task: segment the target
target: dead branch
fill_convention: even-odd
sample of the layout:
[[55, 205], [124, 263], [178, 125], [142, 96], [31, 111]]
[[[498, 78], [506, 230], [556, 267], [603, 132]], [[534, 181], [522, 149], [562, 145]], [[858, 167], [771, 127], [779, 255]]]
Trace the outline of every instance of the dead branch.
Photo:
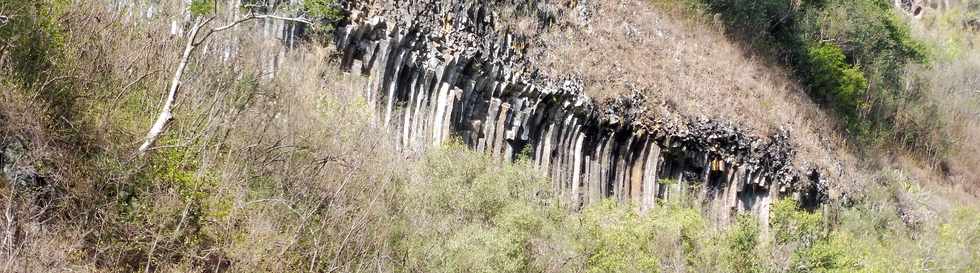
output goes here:
[[195, 20], [177, 69], [175, 72], [169, 87], [167, 98], [155, 122], [148, 132], [137, 152], [137, 156], [143, 156], [157, 140], [164, 131], [173, 118], [173, 107], [180, 88], [182, 78], [188, 64], [193, 53], [199, 45], [205, 42], [209, 37], [215, 33], [231, 29], [242, 23], [257, 19], [271, 19], [288, 21], [308, 24], [312, 24], [312, 22], [302, 18], [294, 18], [271, 15], [259, 15], [251, 13], [246, 17], [235, 21], [227, 25], [210, 29], [202, 38], [198, 39], [199, 31], [210, 23], [215, 17], [213, 16], [203, 20], [199, 17]]
[[144, 139], [144, 142], [138, 150], [138, 154], [141, 156], [150, 148], [163, 132], [166, 126], [173, 119], [172, 109], [181, 83], [181, 79], [189, 61], [191, 55], [197, 47], [195, 41], [200, 29], [210, 20], [202, 22], [200, 18], [195, 20], [179, 64], [170, 84], [167, 98], [158, 117]]

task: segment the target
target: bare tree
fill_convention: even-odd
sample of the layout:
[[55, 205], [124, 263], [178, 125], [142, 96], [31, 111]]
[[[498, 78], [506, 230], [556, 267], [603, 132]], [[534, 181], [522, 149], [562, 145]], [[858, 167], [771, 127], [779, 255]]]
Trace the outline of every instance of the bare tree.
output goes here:
[[[192, 55], [199, 46], [205, 42], [213, 34], [231, 29], [242, 23], [258, 19], [270, 19], [288, 21], [306, 24], [314, 24], [307, 19], [286, 17], [267, 14], [257, 14], [252, 11], [247, 16], [234, 21], [227, 25], [212, 28], [200, 38], [201, 30], [206, 28], [215, 20], [217, 16], [212, 14], [206, 17], [202, 16], [197, 16], [194, 21], [178, 66], [170, 83], [167, 97], [157, 118], [145, 137], [144, 141], [137, 151], [137, 155], [142, 156], [146, 154], [165, 130], [167, 126], [173, 118], [173, 107], [181, 85], [181, 80]], [[217, 10], [217, 0], [213, 10]]]

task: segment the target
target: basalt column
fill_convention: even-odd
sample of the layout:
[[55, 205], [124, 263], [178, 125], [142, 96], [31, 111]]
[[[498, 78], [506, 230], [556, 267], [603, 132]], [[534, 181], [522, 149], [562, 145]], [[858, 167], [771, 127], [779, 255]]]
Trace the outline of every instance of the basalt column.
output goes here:
[[341, 68], [367, 77], [363, 93], [377, 110], [380, 121], [406, 153], [416, 154], [455, 138], [497, 160], [510, 161], [525, 156], [544, 174], [553, 179], [554, 191], [565, 205], [573, 210], [608, 197], [643, 210], [655, 209], [659, 200], [687, 196], [698, 197], [720, 222], [730, 221], [731, 215], [740, 212], [756, 214], [766, 222], [772, 198], [795, 190], [799, 185], [819, 182], [819, 176], [800, 177], [801, 172], [790, 164], [793, 153], [784, 136], [758, 137], [749, 135], [723, 122], [703, 119], [675, 122], [657, 121], [637, 108], [644, 104], [641, 96], [629, 96], [598, 104], [584, 94], [582, 83], [573, 79], [550, 79], [528, 71], [536, 70], [513, 45], [514, 36], [493, 32], [493, 17], [478, 7], [459, 3], [447, 16], [456, 18], [448, 31], [430, 31], [425, 24], [389, 24], [381, 17], [354, 22], [338, 28], [335, 45], [343, 58]]

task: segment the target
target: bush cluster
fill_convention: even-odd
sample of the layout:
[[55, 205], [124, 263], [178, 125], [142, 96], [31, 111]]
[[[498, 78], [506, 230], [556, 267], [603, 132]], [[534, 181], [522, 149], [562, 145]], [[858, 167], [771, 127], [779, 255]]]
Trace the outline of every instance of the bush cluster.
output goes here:
[[[3, 163], [35, 170], [42, 179], [31, 185], [14, 184], [1, 177], [0, 205], [4, 208], [3, 234], [20, 234], [0, 244], [1, 272], [79, 271], [84, 272], [626, 272], [970, 272], [980, 268], [980, 213], [975, 208], [954, 206], [930, 219], [915, 211], [921, 193], [908, 182], [888, 175], [845, 208], [820, 212], [805, 211], [789, 198], [775, 203], [768, 226], [744, 215], [726, 226], [706, 218], [700, 201], [668, 200], [641, 214], [634, 206], [606, 200], [576, 213], [565, 208], [550, 184], [529, 162], [501, 163], [454, 143], [423, 155], [421, 160], [407, 159], [384, 141], [383, 130], [371, 125], [369, 104], [356, 92], [365, 86], [362, 77], [337, 72], [328, 50], [316, 47], [292, 49], [275, 75], [267, 76], [262, 52], [275, 52], [247, 35], [236, 36], [243, 57], [221, 62], [219, 54], [203, 54], [193, 57], [176, 121], [149, 157], [136, 158], [131, 155], [153, 117], [169, 80], [168, 70], [174, 66], [182, 43], [168, 41], [169, 19], [133, 26], [102, 20], [111, 14], [90, 3], [73, 2], [68, 10], [50, 9], [56, 1], [3, 2], [17, 14], [1, 31], [6, 43], [0, 50], [0, 95], [0, 137]], [[813, 66], [829, 75], [845, 75], [823, 79], [827, 87], [854, 85], [856, 64], [841, 46], [813, 45]], [[836, 100], [862, 94], [851, 89], [834, 89], [825, 98]], [[10, 139], [17, 139], [21, 148], [11, 149]], [[12, 153], [25, 154], [9, 164]]]
[[560, 198], [549, 193], [549, 184], [527, 163], [508, 164], [494, 163], [486, 156], [457, 145], [451, 145], [427, 155], [425, 163], [417, 167], [420, 175], [405, 184], [402, 200], [405, 209], [398, 212], [397, 231], [391, 239], [406, 271], [445, 272], [823, 272], [969, 271], [976, 268], [980, 252], [978, 230], [980, 211], [969, 207], [955, 208], [947, 217], [930, 224], [910, 224], [908, 208], [917, 207], [915, 198], [895, 197], [916, 194], [915, 190], [899, 186], [909, 184], [884, 173], [876, 186], [847, 206], [821, 212], [804, 210], [790, 197], [773, 203], [768, 226], [763, 225], [752, 215], [737, 215], [732, 223], [719, 225], [704, 217], [697, 201], [662, 201], [651, 211], [639, 214], [633, 206], [608, 200], [588, 206], [578, 214], [562, 208]]
[[827, 103], [846, 118], [849, 123], [856, 123], [855, 119], [864, 107], [864, 99], [867, 86], [867, 81], [860, 69], [847, 63], [843, 51], [835, 45], [829, 44], [820, 44], [808, 46], [804, 60], [806, 62], [803, 68], [809, 70], [805, 73], [809, 76], [806, 82], [810, 86], [812, 94], [820, 101]]
[[314, 25], [311, 30], [317, 35], [324, 37], [331, 37], [334, 28], [344, 17], [340, 4], [337, 0], [305, 0], [302, 7], [303, 11], [312, 19], [319, 22], [319, 24]]
[[[908, 116], [907, 109], [933, 103], [923, 98], [924, 89], [907, 86], [906, 72], [909, 65], [928, 63], [929, 53], [925, 46], [911, 37], [909, 27], [892, 9], [890, 0], [819, 0], [801, 1], [779, 0], [747, 1], [727, 0], [690, 0], [710, 12], [719, 14], [731, 33], [765, 55], [778, 56], [775, 61], [789, 65], [814, 99], [836, 113], [854, 140], [877, 147], [891, 143], [904, 144], [899, 146], [934, 159], [942, 159], [949, 147], [948, 143], [925, 132], [908, 126], [920, 123], [903, 122], [896, 118], [901, 115]], [[936, 116], [935, 109], [928, 111], [917, 113], [914, 119], [925, 120]]]

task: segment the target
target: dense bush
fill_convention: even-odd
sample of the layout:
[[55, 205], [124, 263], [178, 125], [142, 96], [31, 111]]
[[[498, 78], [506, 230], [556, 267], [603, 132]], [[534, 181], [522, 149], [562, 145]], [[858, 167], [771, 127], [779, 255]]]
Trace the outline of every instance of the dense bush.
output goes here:
[[[151, 155], [141, 159], [132, 155], [169, 81], [168, 72], [178, 58], [181, 42], [168, 39], [169, 18], [134, 27], [103, 19], [112, 14], [89, 3], [73, 3], [65, 17], [37, 7], [53, 2], [6, 2], [22, 20], [1, 27], [5, 40], [0, 88], [0, 141], [18, 140], [25, 155], [13, 164], [35, 169], [43, 178], [37, 185], [16, 185], [1, 177], [0, 205], [4, 206], [4, 233], [13, 229], [19, 236], [0, 245], [3, 272], [79, 271], [84, 272], [393, 272], [884, 272], [929, 271], [970, 272], [980, 268], [980, 213], [973, 206], [952, 206], [928, 218], [915, 210], [923, 193], [910, 182], [889, 176], [830, 217], [801, 210], [789, 199], [775, 203], [769, 227], [743, 215], [729, 225], [718, 225], [705, 217], [699, 201], [665, 200], [641, 214], [636, 207], [607, 200], [574, 213], [563, 207], [548, 181], [527, 162], [501, 163], [454, 143], [423, 155], [418, 161], [387, 146], [382, 130], [371, 125], [369, 104], [355, 91], [365, 83], [356, 75], [340, 74], [325, 48], [297, 48], [284, 55], [281, 70], [269, 77], [262, 73], [265, 61], [256, 56], [272, 50], [248, 35], [234, 36], [244, 57], [221, 62], [219, 54], [196, 54], [188, 71], [177, 119]], [[820, 66], [831, 74], [856, 67], [838, 49], [815, 49]]]
[[776, 202], [773, 206], [771, 212], [772, 219], [770, 224], [773, 232], [773, 237], [776, 243], [783, 244], [794, 242], [798, 242], [804, 245], [811, 245], [818, 240], [825, 238], [825, 234], [823, 231], [823, 221], [821, 213], [811, 213], [801, 210], [796, 201], [789, 199], [784, 199]]
[[743, 273], [749, 273], [762, 272], [762, 268], [760, 265], [757, 250], [760, 244], [760, 230], [758, 222], [753, 215], [740, 215], [736, 218], [736, 222], [729, 232], [727, 241], [730, 252], [726, 259], [731, 265], [732, 272]]
[[494, 163], [486, 156], [466, 149], [459, 145], [452, 145], [428, 155], [420, 170], [423, 175], [405, 185], [404, 209], [399, 216], [398, 230], [392, 240], [409, 271], [448, 272], [667, 272], [675, 271], [702, 272], [764, 272], [764, 260], [760, 255], [765, 241], [757, 222], [752, 216], [743, 216], [730, 229], [718, 229], [702, 216], [700, 209], [687, 202], [662, 202], [653, 212], [639, 213], [634, 206], [618, 204], [611, 200], [590, 205], [578, 214], [559, 206], [558, 198], [549, 193], [550, 185], [526, 161], [513, 164]]
[[214, 4], [215, 4], [213, 0], [194, 0], [190, 2], [189, 10], [193, 15], [198, 16], [202, 16], [211, 14], [216, 11], [214, 11]]
[[0, 64], [14, 74], [14, 78], [5, 78], [5, 80], [16, 80], [18, 85], [31, 86], [43, 80], [50, 75], [43, 74], [57, 65], [53, 61], [61, 47], [64, 39], [61, 28], [56, 21], [67, 5], [59, 2], [51, 3], [44, 1], [30, 0], [28, 1], [3, 1], [3, 15], [9, 18], [7, 22], [0, 27], [0, 55]]
[[304, 0], [303, 5], [303, 9], [309, 17], [316, 21], [319, 21], [319, 24], [314, 25], [312, 31], [316, 34], [326, 37], [330, 37], [335, 26], [339, 21], [343, 19], [343, 14], [341, 9], [337, 0]]
[[828, 44], [811, 45], [806, 49], [805, 66], [800, 69], [805, 69], [808, 76], [807, 83], [810, 87], [811, 92], [817, 99], [832, 106], [851, 123], [857, 123], [857, 115], [862, 112], [867, 81], [859, 69], [846, 63], [844, 54], [841, 49], [834, 45]]
[[[548, 191], [549, 185], [525, 162], [510, 164], [493, 163], [484, 155], [454, 144], [428, 155], [415, 181], [405, 184], [404, 209], [399, 212], [396, 235], [390, 239], [409, 271], [444, 272], [533, 272], [556, 271], [569, 272], [884, 272], [938, 269], [956, 272], [975, 268], [980, 249], [976, 223], [980, 216], [975, 209], [961, 208], [952, 211], [948, 218], [937, 216], [935, 225], [910, 226], [908, 197], [895, 197], [915, 194], [893, 175], [882, 174], [879, 186], [870, 189], [852, 204], [835, 210], [836, 219], [827, 217], [822, 213], [803, 210], [793, 199], [782, 199], [773, 204], [769, 227], [761, 226], [755, 217], [742, 214], [726, 227], [718, 227], [704, 218], [695, 202], [662, 202], [652, 211], [640, 214], [633, 207], [608, 200], [587, 206], [581, 213], [567, 212]], [[944, 263], [930, 262], [938, 254]]]
[[[842, 0], [801, 1], [779, 0], [751, 1], [717, 0], [691, 0], [713, 13], [719, 13], [731, 32], [762, 53], [777, 56], [774, 60], [790, 65], [809, 90], [814, 99], [836, 112], [854, 140], [877, 147], [894, 143], [932, 159], [941, 159], [950, 144], [922, 129], [919, 122], [902, 122], [910, 119], [923, 121], [936, 116], [933, 108], [916, 106], [932, 103], [922, 99], [923, 90], [904, 84], [909, 64], [927, 63], [929, 53], [923, 44], [912, 38], [908, 26], [891, 8], [891, 1], [879, 0], [846, 1]], [[913, 108], [926, 111], [905, 112]], [[896, 119], [900, 114], [906, 118]]]

